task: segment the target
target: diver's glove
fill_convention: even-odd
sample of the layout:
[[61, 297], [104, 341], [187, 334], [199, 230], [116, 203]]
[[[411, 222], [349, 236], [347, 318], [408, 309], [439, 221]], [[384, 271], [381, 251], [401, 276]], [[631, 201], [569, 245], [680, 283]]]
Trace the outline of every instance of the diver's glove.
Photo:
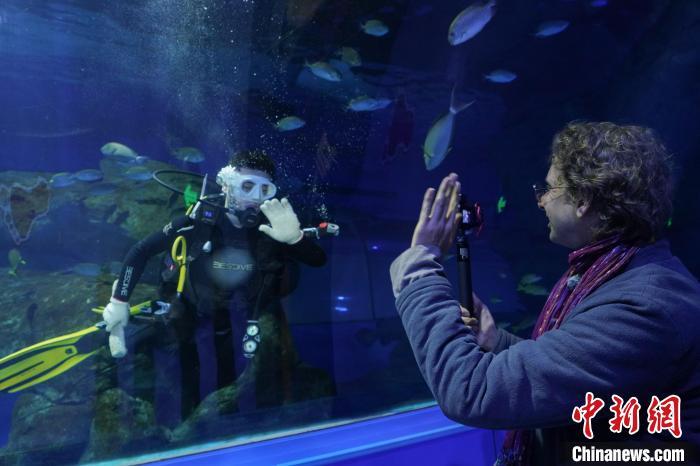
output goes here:
[[[130, 305], [126, 302], [120, 301], [112, 297], [102, 313], [103, 319], [106, 323], [106, 330], [110, 332], [109, 339], [109, 345], [110, 351], [113, 357], [118, 358], [124, 357], [127, 352], [124, 329], [128, 323], [130, 312]], [[117, 283], [116, 280], [113, 285], [113, 294]]]
[[259, 230], [277, 241], [288, 244], [294, 244], [300, 241], [304, 235], [300, 228], [300, 223], [292, 207], [286, 197], [281, 200], [275, 199], [265, 201], [260, 207], [260, 209], [270, 222], [270, 225], [260, 225]]

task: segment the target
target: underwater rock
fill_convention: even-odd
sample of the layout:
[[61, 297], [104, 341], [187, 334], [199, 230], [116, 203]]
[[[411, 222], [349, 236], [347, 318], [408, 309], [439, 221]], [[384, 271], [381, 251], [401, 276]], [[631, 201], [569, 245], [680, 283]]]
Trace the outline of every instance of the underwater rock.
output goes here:
[[335, 390], [332, 380], [325, 371], [308, 366], [300, 365], [296, 370], [293, 395], [299, 400], [291, 400], [283, 405], [258, 407], [255, 411], [239, 412], [237, 405], [245, 390], [251, 388], [248, 381], [240, 381], [216, 391], [207, 396], [189, 419], [172, 431], [171, 439], [174, 446], [225, 438], [230, 439], [235, 436], [249, 436], [253, 425], [256, 432], [278, 432], [286, 428], [296, 428], [300, 425], [318, 423], [330, 419], [332, 414], [333, 397]]
[[163, 449], [168, 442], [169, 432], [157, 424], [153, 407], [150, 403], [130, 396], [120, 388], [114, 388], [104, 392], [97, 398], [95, 406], [95, 415], [90, 427], [90, 442], [80, 462], [126, 457], [135, 453]]
[[46, 396], [28, 393], [18, 399], [14, 408], [8, 444], [0, 453], [0, 464], [18, 466], [43, 464], [44, 465], [77, 464], [87, 442], [92, 411], [92, 403], [87, 402], [55, 401]]
[[36, 221], [47, 213], [49, 209], [50, 195], [49, 183], [44, 178], [39, 178], [33, 186], [26, 187], [14, 182], [11, 187], [0, 185], [0, 209], [4, 222], [17, 246], [27, 240]]
[[[258, 319], [263, 339], [258, 351], [247, 367], [234, 383], [211, 393], [203, 400], [188, 419], [172, 431], [171, 439], [174, 444], [185, 444], [205, 439], [209, 441], [218, 438], [250, 434], [252, 424], [257, 432], [267, 432], [306, 423], [318, 422], [330, 418], [332, 398], [335, 394], [335, 387], [331, 377], [326, 371], [301, 363], [295, 350], [291, 344], [291, 336], [286, 326], [280, 326], [278, 320], [267, 314]], [[256, 407], [254, 411], [240, 411], [239, 402], [249, 398], [252, 391], [255, 395]]]

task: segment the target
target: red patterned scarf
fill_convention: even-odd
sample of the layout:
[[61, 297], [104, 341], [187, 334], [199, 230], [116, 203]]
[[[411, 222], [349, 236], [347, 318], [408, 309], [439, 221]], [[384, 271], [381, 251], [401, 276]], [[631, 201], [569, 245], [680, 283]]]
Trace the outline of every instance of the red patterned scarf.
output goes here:
[[[559, 328], [566, 315], [587, 296], [605, 282], [620, 273], [640, 248], [623, 245], [619, 234], [588, 245], [569, 254], [568, 259], [569, 267], [553, 288], [538, 318], [531, 337], [535, 340], [547, 331]], [[496, 466], [529, 466], [530, 447], [533, 431], [529, 430], [514, 430], [507, 433], [502, 450], [496, 462]]]

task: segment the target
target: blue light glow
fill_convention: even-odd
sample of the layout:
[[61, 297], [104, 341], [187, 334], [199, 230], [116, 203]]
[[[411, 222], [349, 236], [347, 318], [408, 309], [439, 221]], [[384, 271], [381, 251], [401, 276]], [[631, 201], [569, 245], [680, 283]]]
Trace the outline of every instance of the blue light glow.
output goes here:
[[348, 308], [344, 306], [336, 306], [334, 309], [339, 312], [343, 312], [343, 313], [348, 311]]

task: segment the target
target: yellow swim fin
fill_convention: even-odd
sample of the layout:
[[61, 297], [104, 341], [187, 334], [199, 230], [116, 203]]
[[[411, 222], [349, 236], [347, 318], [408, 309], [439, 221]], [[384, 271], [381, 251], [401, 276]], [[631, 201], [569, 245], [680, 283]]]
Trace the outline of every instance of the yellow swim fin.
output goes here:
[[[93, 355], [100, 349], [107, 346], [108, 334], [105, 330], [106, 323], [102, 321], [90, 327], [68, 334], [43, 341], [27, 347], [0, 359], [0, 392], [14, 393], [50, 379], [68, 370]], [[131, 307], [131, 315], [139, 314], [146, 307], [151, 307], [151, 301]], [[95, 312], [101, 312], [101, 308], [97, 308]]]

